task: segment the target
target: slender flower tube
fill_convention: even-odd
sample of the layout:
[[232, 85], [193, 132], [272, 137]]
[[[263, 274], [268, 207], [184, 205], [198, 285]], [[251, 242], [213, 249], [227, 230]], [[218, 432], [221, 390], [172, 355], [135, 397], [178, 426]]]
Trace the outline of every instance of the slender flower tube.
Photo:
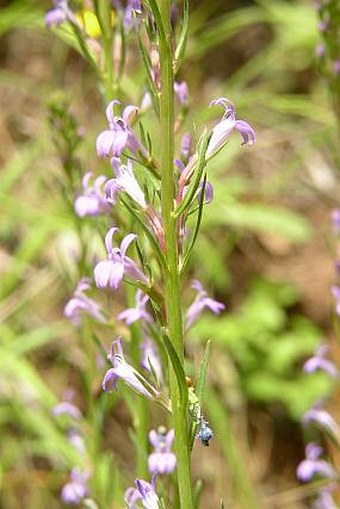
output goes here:
[[83, 320], [83, 315], [86, 314], [97, 320], [101, 322], [105, 322], [106, 320], [101, 308], [100, 305], [90, 298], [83, 292], [91, 288], [90, 281], [88, 278], [82, 278], [79, 282], [73, 296], [67, 303], [64, 309], [64, 313], [65, 317], [69, 319], [71, 323], [77, 326], [81, 325]]
[[153, 474], [156, 472], [160, 474], [169, 474], [173, 472], [176, 466], [176, 458], [175, 454], [171, 452], [171, 448], [174, 438], [174, 431], [172, 428], [167, 434], [164, 427], [159, 427], [158, 430], [150, 430], [149, 437], [150, 442], [154, 448], [154, 452], [149, 455], [148, 460], [149, 471]]
[[108, 232], [105, 238], [105, 242], [108, 260], [101, 261], [95, 266], [94, 273], [95, 281], [98, 288], [110, 288], [114, 290], [117, 290], [124, 276], [125, 275], [134, 281], [138, 281], [145, 285], [149, 284], [149, 280], [132, 259], [125, 255], [129, 245], [138, 237], [134, 234], [129, 234], [123, 239], [119, 248], [112, 248], [112, 236], [120, 230], [113, 226]]
[[207, 296], [207, 292], [203, 288], [202, 284], [198, 281], [194, 280], [191, 286], [198, 292], [196, 299], [187, 311], [186, 318], [186, 329], [188, 330], [198, 318], [203, 311], [206, 307], [210, 309], [213, 313], [218, 314], [225, 309], [225, 305], [222, 303]]
[[141, 351], [141, 366], [148, 371], [154, 375], [155, 375], [158, 383], [162, 385], [163, 379], [163, 373], [162, 366], [158, 351], [155, 344], [153, 340], [147, 337], [142, 343], [140, 347]]
[[298, 479], [304, 482], [311, 481], [314, 476], [316, 475], [327, 478], [333, 479], [337, 478], [337, 473], [333, 467], [326, 461], [318, 458], [323, 454], [323, 449], [319, 446], [313, 442], [307, 444], [305, 451], [306, 455], [306, 459], [301, 462], [298, 466], [297, 471], [297, 475]]
[[76, 212], [79, 217], [90, 216], [96, 216], [110, 211], [110, 207], [105, 197], [103, 186], [107, 179], [108, 178], [102, 175], [94, 179], [93, 185], [90, 185], [90, 181], [92, 176], [92, 172], [87, 172], [84, 176], [82, 181], [83, 193], [75, 199], [74, 207]]
[[229, 100], [225, 98], [220, 98], [211, 102], [209, 106], [221, 105], [225, 110], [222, 120], [213, 128], [211, 137], [206, 152], [206, 157], [213, 155], [229, 138], [231, 133], [235, 129], [239, 131], [243, 139], [243, 144], [247, 144], [252, 145], [256, 140], [256, 136], [254, 131], [248, 123], [242, 120], [236, 120], [236, 110], [234, 104]]
[[111, 345], [111, 352], [108, 356], [108, 359], [111, 363], [113, 367], [109, 369], [105, 375], [102, 383], [102, 387], [105, 392], [111, 391], [117, 389], [117, 381], [121, 379], [136, 392], [145, 396], [149, 399], [153, 399], [159, 397], [159, 392], [131, 365], [125, 361], [122, 344], [122, 340], [119, 336]]
[[116, 202], [119, 192], [123, 190], [141, 207], [145, 210], [147, 206], [144, 194], [133, 172], [133, 165], [131, 160], [128, 160], [127, 165], [120, 164], [120, 160], [117, 158], [112, 158], [111, 164], [116, 176], [117, 177], [108, 181], [105, 186], [105, 192], [107, 201], [113, 204]]
[[129, 487], [125, 494], [125, 501], [129, 509], [138, 509], [137, 503], [140, 501], [145, 509], [158, 509], [160, 501], [156, 493], [155, 488], [155, 481], [156, 475], [153, 475], [151, 482], [151, 484], [141, 479], [137, 479], [135, 482], [136, 488]]
[[106, 116], [110, 128], [100, 133], [97, 139], [96, 145], [98, 156], [102, 158], [113, 157], [119, 157], [124, 149], [128, 149], [135, 154], [140, 153], [145, 157], [147, 157], [147, 152], [131, 129], [130, 126], [138, 112], [138, 108], [136, 106], [130, 105], [124, 109], [121, 117], [114, 115], [114, 107], [121, 102], [115, 100], [110, 102], [106, 109]]

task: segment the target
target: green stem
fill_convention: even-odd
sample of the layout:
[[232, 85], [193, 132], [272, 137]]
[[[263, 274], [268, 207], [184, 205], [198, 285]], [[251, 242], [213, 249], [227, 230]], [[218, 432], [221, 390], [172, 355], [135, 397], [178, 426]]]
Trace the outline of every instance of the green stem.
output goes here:
[[[170, 0], [160, 0], [160, 10], [162, 27], [159, 27], [160, 45], [161, 86], [160, 103], [160, 118], [162, 146], [161, 161], [161, 197], [163, 225], [165, 234], [165, 253], [167, 268], [164, 272], [167, 327], [168, 335], [182, 363], [184, 363], [184, 347], [181, 302], [181, 297], [177, 235], [177, 221], [173, 216], [175, 192], [173, 164], [174, 154], [174, 96], [173, 87], [174, 83], [172, 46], [170, 18]], [[175, 436], [175, 449], [177, 460], [177, 475], [181, 509], [193, 509], [192, 496], [189, 447], [187, 423], [187, 407], [180, 404], [180, 393], [175, 373], [170, 364], [169, 371], [173, 421]]]

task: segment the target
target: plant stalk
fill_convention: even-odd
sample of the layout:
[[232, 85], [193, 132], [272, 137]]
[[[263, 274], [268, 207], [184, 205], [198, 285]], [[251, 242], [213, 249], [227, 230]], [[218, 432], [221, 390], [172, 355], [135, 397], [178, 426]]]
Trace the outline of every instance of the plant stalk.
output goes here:
[[[171, 28], [170, 21], [170, 0], [160, 0], [160, 11], [163, 29], [159, 31], [160, 43], [159, 47], [160, 53], [161, 82], [160, 105], [160, 121], [162, 145], [161, 162], [161, 194], [162, 216], [165, 238], [165, 253], [167, 269], [164, 271], [167, 332], [180, 360], [184, 364], [184, 344], [181, 305], [181, 297], [177, 233], [177, 220], [172, 216], [175, 200], [175, 188], [173, 162], [174, 156], [174, 85], [173, 62]], [[170, 390], [172, 405], [173, 424], [175, 435], [175, 451], [177, 459], [177, 476], [181, 509], [193, 509], [192, 497], [190, 459], [187, 423], [187, 407], [181, 404], [177, 378], [169, 361]]]

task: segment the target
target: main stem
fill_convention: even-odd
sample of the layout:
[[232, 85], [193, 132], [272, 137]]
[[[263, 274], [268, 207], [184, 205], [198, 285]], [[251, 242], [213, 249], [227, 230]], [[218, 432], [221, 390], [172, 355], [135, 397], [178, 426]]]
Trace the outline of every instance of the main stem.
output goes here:
[[[184, 348], [181, 303], [177, 233], [176, 220], [172, 217], [175, 195], [175, 189], [173, 165], [174, 155], [174, 86], [173, 63], [170, 17], [170, 0], [160, 0], [160, 11], [165, 34], [160, 39], [161, 92], [160, 97], [160, 116], [162, 147], [161, 160], [161, 189], [162, 217], [165, 236], [167, 270], [164, 275], [166, 311], [168, 335], [176, 351], [181, 362], [184, 363]], [[187, 424], [187, 408], [181, 404], [179, 390], [175, 373], [170, 365], [169, 369], [173, 422], [175, 437], [175, 449], [177, 460], [177, 475], [181, 509], [193, 509], [191, 483], [190, 460]]]

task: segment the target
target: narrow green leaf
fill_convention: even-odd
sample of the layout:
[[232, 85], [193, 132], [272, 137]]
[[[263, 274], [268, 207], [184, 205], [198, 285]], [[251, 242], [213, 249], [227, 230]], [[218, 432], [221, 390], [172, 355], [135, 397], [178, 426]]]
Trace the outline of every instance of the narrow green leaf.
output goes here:
[[196, 242], [199, 230], [201, 223], [203, 212], [204, 199], [204, 195], [206, 183], [206, 175], [205, 175], [203, 184], [202, 189], [200, 203], [199, 203], [197, 219], [194, 232], [187, 250], [186, 251], [181, 269], [181, 274], [183, 274], [189, 261], [192, 251]]
[[146, 72], [147, 80], [152, 100], [157, 116], [159, 117], [160, 108], [158, 91], [157, 90], [151, 74], [151, 64], [149, 55], [146, 50], [142, 40], [141, 39], [139, 31], [137, 29], [137, 39], [139, 50], [143, 60], [144, 66]]
[[182, 26], [178, 44], [175, 52], [174, 71], [174, 75], [179, 68], [184, 54], [187, 38], [189, 26], [189, 0], [183, 0], [183, 11]]
[[181, 362], [178, 355], [167, 334], [163, 330], [162, 334], [162, 338], [168, 354], [173, 368], [175, 373], [179, 389], [180, 395], [181, 405], [187, 406], [188, 395], [188, 391], [185, 378], [185, 373]]
[[203, 358], [200, 366], [200, 370], [198, 379], [196, 387], [196, 393], [202, 407], [202, 405], [203, 399], [206, 381], [207, 372], [208, 368], [210, 354], [211, 346], [211, 340], [209, 339], [206, 344], [206, 346]]

